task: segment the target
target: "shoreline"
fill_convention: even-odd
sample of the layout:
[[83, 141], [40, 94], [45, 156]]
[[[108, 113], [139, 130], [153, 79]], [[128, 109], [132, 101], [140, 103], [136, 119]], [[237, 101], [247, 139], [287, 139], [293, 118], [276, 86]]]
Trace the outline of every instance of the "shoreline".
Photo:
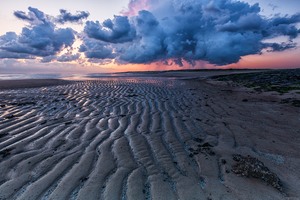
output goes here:
[[31, 88], [44, 87], [55, 86], [59, 85], [63, 85], [72, 83], [72, 81], [63, 80], [59, 79], [20, 79], [18, 80], [0, 80], [0, 90], [19, 89]]
[[[206, 79], [213, 76], [228, 75], [235, 74], [239, 74], [266, 71], [264, 70], [253, 70], [244, 69], [240, 70], [197, 70], [189, 71], [191, 70], [177, 71], [166, 71], [144, 72], [126, 72], [114, 73], [106, 76], [102, 75], [97, 77], [97, 74], [93, 75], [87, 75], [80, 77], [74, 77], [70, 76], [59, 78], [54, 79], [50, 78], [43, 78], [35, 79], [37, 78], [27, 79], [20, 79], [4, 80], [0, 80], [0, 90], [9, 89], [20, 89], [41, 87], [54, 86], [68, 84], [78, 81], [97, 80], [114, 79], [121, 78], [119, 79], [142, 78], [172, 78], [193, 79], [198, 78], [202, 79]], [[115, 74], [119, 75], [121, 76], [112, 75]]]

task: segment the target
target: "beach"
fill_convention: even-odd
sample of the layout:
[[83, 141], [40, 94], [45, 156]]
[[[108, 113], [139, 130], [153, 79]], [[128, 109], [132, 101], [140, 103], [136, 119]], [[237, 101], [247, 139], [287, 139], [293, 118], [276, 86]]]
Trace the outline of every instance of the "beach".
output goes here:
[[69, 82], [65, 80], [55, 79], [21, 79], [19, 80], [0, 80], [0, 90], [7, 89], [12, 89], [31, 88], [42, 87], [51, 86], [67, 84]]
[[223, 73], [207, 73], [190, 76], [179, 72], [170, 75], [152, 76], [109, 77], [90, 80], [67, 81], [63, 80], [36, 80], [0, 82], [0, 199], [62, 199], [120, 199], [124, 200], [159, 199], [206, 200], [229, 199], [255, 199], [274, 200], [287, 199], [292, 200], [300, 199], [300, 144], [300, 107], [292, 103], [299, 99], [300, 94], [296, 92], [281, 93], [269, 91], [257, 91], [232, 82], [210, 78]]

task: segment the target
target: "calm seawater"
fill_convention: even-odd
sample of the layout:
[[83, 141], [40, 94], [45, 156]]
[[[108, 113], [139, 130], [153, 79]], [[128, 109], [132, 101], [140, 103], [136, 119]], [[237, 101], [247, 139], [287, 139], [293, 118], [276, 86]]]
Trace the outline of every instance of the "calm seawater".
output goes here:
[[69, 75], [63, 74], [1, 74], [0, 72], [0, 80], [11, 80], [30, 79], [60, 79], [73, 80], [77, 80], [94, 79], [104, 77], [113, 77], [117, 75], [115, 74], [106, 74], [102, 73], [92, 74], [67, 74]]

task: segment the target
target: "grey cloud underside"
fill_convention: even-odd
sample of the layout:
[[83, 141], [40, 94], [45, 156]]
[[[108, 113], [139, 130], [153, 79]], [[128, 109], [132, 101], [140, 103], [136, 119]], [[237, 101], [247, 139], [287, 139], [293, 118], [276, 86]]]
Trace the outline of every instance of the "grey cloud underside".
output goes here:
[[68, 62], [76, 60], [80, 57], [80, 54], [79, 53], [75, 54], [65, 53], [67, 54], [64, 54], [60, 56], [51, 55], [49, 56], [43, 57], [43, 60], [42, 58], [41, 62], [46, 63], [53, 61], [55, 61], [55, 60], [59, 62]]
[[120, 43], [129, 42], [133, 40], [136, 36], [136, 33], [134, 28], [130, 23], [127, 16], [115, 16], [113, 20], [109, 19], [105, 20], [101, 25], [98, 21], [95, 22], [91, 21], [87, 21], [84, 30], [88, 37], [107, 42], [112, 43]]
[[[268, 51], [281, 51], [296, 47], [292, 40], [296, 38], [299, 33], [296, 24], [300, 22], [300, 14], [296, 14], [291, 16], [266, 18], [259, 14], [260, 8], [258, 4], [250, 5], [244, 2], [227, 0], [217, 0], [213, 1], [205, 0], [201, 0], [197, 1], [191, 0], [180, 1], [176, 0], [169, 0], [162, 2], [155, 0], [149, 0], [150, 8], [149, 11], [140, 11], [137, 16], [134, 16], [127, 20], [115, 20], [123, 16], [117, 16], [112, 20], [107, 20], [102, 23], [90, 21], [86, 23], [84, 31], [88, 37], [101, 42], [102, 48], [105, 48], [105, 53], [110, 59], [113, 51], [115, 52], [113, 57], [120, 62], [139, 63], [148, 63], [158, 61], [172, 60], [179, 65], [183, 65], [183, 61], [186, 61], [192, 65], [198, 60], [203, 60], [213, 64], [222, 65], [234, 63], [238, 62], [242, 56], [253, 54], [259, 54], [264, 49], [272, 49]], [[289, 42], [283, 43], [264, 43], [263, 40], [277, 37], [278, 36], [284, 36], [288, 37]], [[103, 58], [104, 54], [87, 47], [85, 52], [89, 52], [89, 58]], [[110, 48], [111, 53], [107, 52]]]
[[14, 14], [14, 16], [22, 20], [29, 21], [33, 21], [34, 19], [30, 16], [25, 13], [26, 12], [20, 11], [15, 11]]
[[60, 11], [60, 15], [56, 18], [58, 18], [58, 22], [62, 23], [69, 22], [82, 22], [82, 20], [87, 19], [90, 14], [88, 13], [90, 12], [83, 11], [79, 11], [75, 14], [72, 14], [66, 10], [62, 9]]
[[[47, 16], [41, 11], [35, 8], [29, 7], [29, 13], [25, 14], [24, 12], [18, 11], [14, 13], [16, 17], [25, 20], [29, 22], [29, 26], [23, 28], [21, 33], [18, 35], [13, 32], [9, 32], [4, 35], [0, 36], [0, 58], [15, 58], [32, 59], [38, 57], [43, 57], [42, 62], [45, 62], [47, 60], [51, 61], [50, 57], [56, 58], [56, 54], [60, 52], [66, 48], [71, 48], [75, 40], [75, 31], [70, 28], [57, 28], [51, 17]], [[73, 61], [79, 57], [77, 54], [76, 56], [69, 56], [68, 59], [65, 57], [57, 57], [57, 59], [62, 61], [69, 60], [73, 57]]]
[[92, 39], [85, 39], [83, 43], [83, 45], [81, 45], [79, 51], [84, 53], [86, 57], [87, 58], [106, 59], [111, 59], [115, 58], [115, 54], [111, 51], [113, 51], [112, 47], [108, 44], [103, 44], [105, 43]]
[[[79, 51], [91, 62], [105, 63], [112, 59], [120, 63], [149, 63], [159, 61], [166, 63], [174, 63], [181, 66], [186, 62], [193, 66], [198, 60], [206, 61], [212, 64], [221, 65], [229, 64], [238, 62], [243, 55], [260, 54], [263, 50], [272, 51], [282, 51], [298, 47], [294, 40], [300, 32], [297, 27], [300, 20], [300, 13], [289, 16], [275, 16], [271, 18], [267, 18], [260, 15], [260, 8], [258, 4], [250, 5], [244, 2], [227, 0], [167, 0], [163, 1], [153, 0], [148, 0], [149, 9], [140, 11], [132, 16], [115, 16], [102, 22], [96, 21], [86, 21], [83, 32], [78, 35], [82, 41]], [[69, 53], [59, 56], [63, 49], [72, 48], [77, 34], [72, 28], [57, 28], [56, 23], [63, 24], [67, 22], [80, 23], [89, 17], [89, 12], [79, 11], [73, 14], [61, 8], [59, 16], [52, 17], [35, 8], [29, 7], [29, 12], [15, 11], [14, 16], [29, 23], [19, 35], [9, 32], [4, 35], [0, 36], [0, 58], [21, 58], [28, 59], [40, 57], [42, 62], [50, 62], [55, 60], [61, 62], [67, 62], [81, 58], [79, 54], [73, 55]], [[263, 41], [284, 35], [287, 39], [285, 43], [268, 42]], [[132, 0], [136, 6], [143, 0]]]

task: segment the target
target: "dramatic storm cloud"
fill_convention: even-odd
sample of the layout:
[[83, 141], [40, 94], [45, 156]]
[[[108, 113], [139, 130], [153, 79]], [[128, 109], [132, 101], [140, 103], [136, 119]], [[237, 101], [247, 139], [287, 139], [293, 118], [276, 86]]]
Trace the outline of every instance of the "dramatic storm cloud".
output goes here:
[[[129, 5], [131, 6], [127, 14], [132, 16], [128, 20], [127, 17], [117, 16], [112, 20], [108, 19], [102, 23], [90, 21], [86, 23], [85, 30], [86, 35], [103, 43], [102, 46], [106, 46], [106, 43], [111, 43], [110, 48], [114, 49], [116, 58], [121, 62], [138, 63], [148, 63], [158, 61], [172, 60], [181, 66], [183, 59], [193, 65], [198, 60], [203, 60], [213, 64], [222, 65], [234, 63], [238, 62], [242, 56], [253, 54], [259, 54], [264, 49], [269, 49], [269, 51], [280, 51], [291, 48], [295, 48], [295, 44], [291, 41], [297, 37], [299, 33], [296, 24], [300, 22], [300, 13], [292, 16], [267, 18], [260, 15], [260, 8], [258, 4], [250, 5], [244, 2], [227, 0], [187, 0], [183, 1], [175, 0], [169, 0], [162, 2], [155, 0], [133, 0]], [[290, 42], [284, 43], [264, 43], [263, 40], [277, 37], [278, 36], [287, 36]], [[149, 8], [148, 11], [142, 10], [133, 16], [140, 4]], [[99, 57], [97, 53], [89, 54], [89, 57], [99, 58], [103, 58], [103, 53], [99, 53]], [[87, 47], [84, 51], [90, 52], [89, 48], [84, 44]], [[108, 57], [111, 57], [111, 53], [107, 53]]]
[[89, 12], [82, 11], [78, 11], [76, 14], [72, 14], [69, 12], [63, 9], [61, 9], [60, 12], [61, 13], [58, 17], [58, 22], [62, 23], [69, 22], [82, 22], [83, 19], [87, 19], [90, 14], [89, 13]]
[[113, 52], [113, 49], [110, 44], [109, 44], [92, 39], [84, 39], [83, 45], [81, 45], [79, 51], [84, 53], [86, 57], [86, 58], [93, 59], [93, 58], [100, 59], [111, 59], [115, 58], [115, 56]]
[[[131, 0], [127, 11], [101, 22], [88, 20], [89, 12], [79, 11], [73, 14], [61, 8], [58, 16], [50, 16], [35, 8], [29, 7], [29, 12], [19, 11], [14, 12], [15, 17], [28, 23], [19, 35], [13, 32], [8, 32], [0, 37], [0, 58], [32, 59], [39, 58], [43, 62], [50, 62], [54, 61], [67, 62], [79, 59], [99, 63], [115, 62], [120, 63], [150, 63], [154, 62], [173, 63], [181, 66], [185, 63], [193, 65], [199, 61], [204, 61], [217, 65], [225, 65], [238, 62], [243, 56], [257, 54], [264, 52], [284, 51], [288, 49], [298, 48], [295, 42], [299, 32], [300, 13], [288, 16], [276, 15], [269, 17], [262, 16], [259, 4], [251, 5], [242, 1], [224, 0], [167, 0], [163, 1], [153, 0]], [[65, 26], [71, 23], [83, 24], [83, 20], [87, 20], [81, 30], [76, 32], [72, 29]], [[277, 37], [286, 38], [286, 42], [274, 42]], [[74, 47], [74, 43], [78, 38], [82, 43], [80, 47]]]
[[132, 41], [135, 36], [135, 32], [130, 23], [129, 22], [128, 17], [124, 16], [115, 16], [113, 20], [109, 19], [105, 20], [101, 25], [97, 20], [96, 22], [90, 21], [86, 22], [86, 25], [84, 30], [87, 35], [91, 38], [97, 39], [103, 41], [113, 43], [121, 43], [125, 42]]
[[[28, 8], [29, 12], [27, 13], [20, 11], [15, 11], [14, 14], [17, 18], [27, 21], [29, 24], [28, 26], [23, 28], [20, 36], [13, 32], [9, 32], [4, 35], [0, 36], [0, 58], [21, 58], [26, 59], [30, 58], [41, 57], [45, 60], [49, 59], [49, 56], [54, 58], [56, 54], [60, 52], [64, 49], [72, 46], [75, 40], [75, 32], [70, 28], [57, 28], [54, 22], [57, 20], [52, 17], [48, 16], [41, 11], [35, 8], [30, 7]], [[77, 21], [82, 19], [83, 17], [78, 15], [73, 16], [63, 10], [62, 14], [66, 14], [68, 17], [65, 16], [61, 18], [65, 21]], [[58, 59], [62, 61], [67, 60], [78, 57], [78, 55], [74, 56], [64, 57], [58, 57]]]

